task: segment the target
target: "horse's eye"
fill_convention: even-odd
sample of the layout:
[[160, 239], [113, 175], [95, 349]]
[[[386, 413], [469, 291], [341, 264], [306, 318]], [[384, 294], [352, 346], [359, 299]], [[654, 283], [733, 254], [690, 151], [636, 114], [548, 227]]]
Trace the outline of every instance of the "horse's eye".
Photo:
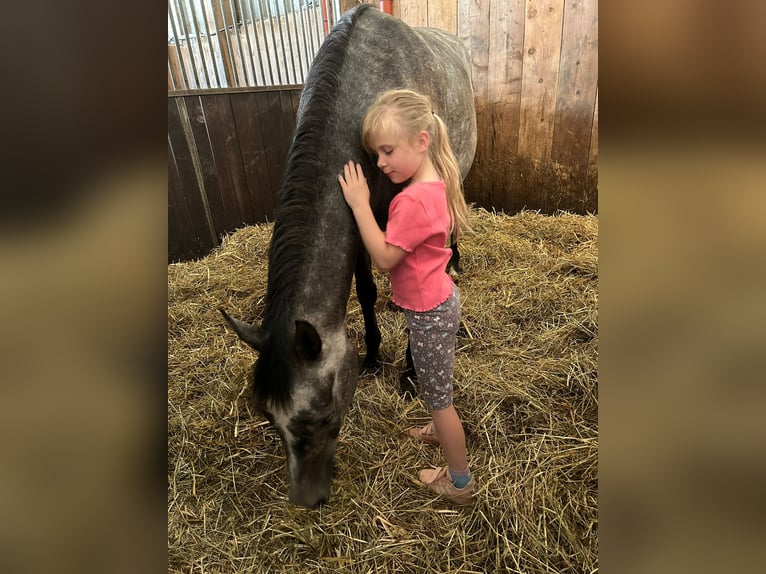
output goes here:
[[321, 422], [321, 426], [326, 426], [331, 423], [333, 419], [332, 415], [328, 415], [328, 416], [324, 418]]

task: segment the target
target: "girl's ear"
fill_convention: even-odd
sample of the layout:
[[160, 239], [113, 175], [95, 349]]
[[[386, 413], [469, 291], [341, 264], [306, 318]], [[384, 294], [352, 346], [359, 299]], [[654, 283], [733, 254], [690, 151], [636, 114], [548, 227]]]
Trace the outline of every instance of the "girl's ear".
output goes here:
[[426, 151], [430, 144], [430, 135], [427, 131], [423, 130], [418, 134], [416, 142], [417, 144], [417, 148], [421, 151]]

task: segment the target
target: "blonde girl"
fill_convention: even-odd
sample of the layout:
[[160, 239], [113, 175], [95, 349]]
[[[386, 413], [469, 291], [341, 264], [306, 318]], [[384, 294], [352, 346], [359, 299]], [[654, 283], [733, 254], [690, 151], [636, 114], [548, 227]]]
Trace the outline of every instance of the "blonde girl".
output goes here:
[[448, 465], [440, 468], [419, 470], [419, 480], [433, 491], [460, 505], [472, 502], [475, 483], [468, 466], [465, 436], [462, 423], [454, 407], [452, 382], [456, 335], [460, 322], [460, 298], [458, 289], [445, 269], [451, 254], [446, 242], [450, 234], [453, 240], [470, 230], [458, 164], [450, 147], [446, 125], [434, 111], [429, 98], [411, 90], [399, 89], [383, 93], [368, 110], [362, 122], [362, 141], [365, 148], [377, 157], [377, 166], [394, 184], [406, 183], [406, 187], [391, 201], [386, 232], [377, 227], [370, 205], [370, 194], [361, 166], [349, 161], [339, 179], [344, 196], [355, 217], [363, 242], [373, 261], [379, 268], [389, 271], [393, 302], [403, 309], [408, 323], [412, 356], [423, 399], [430, 411], [432, 421], [422, 428], [410, 428], [407, 433], [415, 439], [441, 446]]

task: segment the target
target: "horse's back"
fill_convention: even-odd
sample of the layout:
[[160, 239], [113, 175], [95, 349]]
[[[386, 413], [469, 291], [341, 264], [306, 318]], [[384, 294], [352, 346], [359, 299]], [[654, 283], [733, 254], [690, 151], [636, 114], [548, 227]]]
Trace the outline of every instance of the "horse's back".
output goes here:
[[409, 88], [429, 96], [437, 113], [445, 120], [449, 130], [451, 143], [464, 177], [472, 164], [476, 143], [476, 126], [473, 94], [470, 77], [470, 60], [466, 48], [456, 36], [435, 28], [413, 28], [393, 17], [374, 9], [363, 7], [358, 8], [343, 69], [341, 99], [338, 103], [339, 109], [352, 123], [357, 133], [355, 140], [359, 145], [358, 129], [364, 112], [383, 91], [396, 88]]

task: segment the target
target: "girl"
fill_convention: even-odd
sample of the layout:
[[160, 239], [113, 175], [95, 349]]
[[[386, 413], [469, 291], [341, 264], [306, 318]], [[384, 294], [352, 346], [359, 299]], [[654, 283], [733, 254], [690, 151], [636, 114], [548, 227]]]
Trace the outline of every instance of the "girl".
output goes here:
[[409, 435], [418, 440], [441, 445], [447, 462], [444, 468], [419, 470], [419, 480], [433, 491], [461, 505], [472, 502], [475, 483], [468, 466], [464, 429], [454, 407], [452, 382], [456, 335], [460, 321], [460, 300], [458, 290], [445, 270], [452, 251], [445, 246], [450, 233], [455, 240], [461, 233], [469, 230], [467, 206], [462, 193], [459, 167], [450, 146], [446, 126], [441, 118], [434, 113], [429, 98], [410, 90], [392, 90], [382, 94], [366, 113], [362, 123], [362, 141], [365, 148], [377, 156], [377, 165], [392, 182], [409, 184], [391, 201], [386, 233], [377, 226], [370, 205], [370, 193], [360, 165], [349, 162], [339, 180], [346, 201], [354, 214], [363, 242], [375, 264], [381, 269], [389, 271], [393, 302], [403, 309], [409, 326], [412, 356], [423, 398], [431, 413], [432, 421], [424, 427], [408, 429]]

